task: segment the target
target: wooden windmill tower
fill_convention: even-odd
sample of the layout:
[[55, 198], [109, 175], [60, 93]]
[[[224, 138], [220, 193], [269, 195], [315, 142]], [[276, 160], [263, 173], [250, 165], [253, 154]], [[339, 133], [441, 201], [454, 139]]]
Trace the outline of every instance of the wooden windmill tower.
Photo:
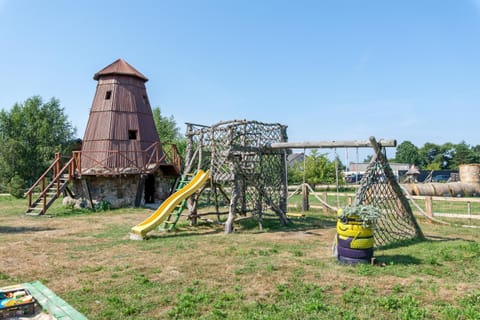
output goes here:
[[[174, 146], [164, 146], [160, 141], [155, 125], [145, 85], [149, 79], [121, 58], [94, 74], [94, 80], [98, 81], [82, 145], [81, 151], [74, 151], [72, 157], [63, 168], [58, 157], [52, 165], [52, 182], [46, 183], [43, 175], [41, 196], [34, 202], [29, 194], [29, 210], [37, 204], [43, 203], [41, 214], [45, 212], [49, 205], [66, 189], [69, 182], [73, 181], [73, 196], [77, 204], [92, 206], [97, 203], [108, 202], [111, 207], [137, 206], [145, 202], [163, 201], [169, 195], [172, 182], [180, 173], [180, 158]], [[52, 199], [46, 199], [50, 193]]]
[[[120, 170], [128, 168], [144, 166], [148, 160], [143, 156], [142, 151], [160, 142], [155, 126], [151, 109], [148, 99], [145, 84], [147, 78], [122, 59], [118, 59], [94, 75], [94, 80], [98, 81], [97, 87], [83, 141], [82, 150], [82, 168], [92, 170], [113, 169]], [[123, 152], [130, 156], [117, 159], [109, 154], [109, 152]]]

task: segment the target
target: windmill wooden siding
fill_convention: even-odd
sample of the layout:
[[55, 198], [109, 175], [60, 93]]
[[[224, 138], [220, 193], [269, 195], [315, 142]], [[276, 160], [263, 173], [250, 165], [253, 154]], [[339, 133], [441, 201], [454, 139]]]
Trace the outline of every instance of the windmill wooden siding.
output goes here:
[[[120, 59], [95, 74], [94, 79], [98, 81], [97, 87], [84, 137], [82, 151], [82, 174], [94, 174], [99, 172], [94, 168], [140, 168], [146, 166], [149, 159], [154, 151], [158, 152], [157, 156], [161, 157], [162, 153], [159, 138], [155, 126], [151, 109], [146, 90], [145, 83], [148, 79], [123, 60]], [[159, 146], [155, 149], [151, 146], [155, 144]]]
[[[169, 196], [172, 184], [178, 177], [182, 169], [182, 158], [173, 144], [163, 149], [156, 130], [150, 105], [145, 87], [146, 77], [123, 60], [119, 59], [95, 74], [93, 79], [98, 81], [81, 149], [72, 152], [72, 157], [65, 163], [61, 164], [61, 157], [58, 153], [50, 168], [26, 191], [29, 203], [27, 213], [44, 214], [48, 208], [60, 195], [62, 191], [67, 190], [70, 196], [64, 198], [65, 203], [78, 207], [93, 206], [104, 201], [108, 202], [112, 208], [134, 205], [138, 206], [146, 202], [162, 201]], [[40, 196], [32, 195], [37, 189], [41, 189]], [[72, 181], [72, 191], [67, 187]]]

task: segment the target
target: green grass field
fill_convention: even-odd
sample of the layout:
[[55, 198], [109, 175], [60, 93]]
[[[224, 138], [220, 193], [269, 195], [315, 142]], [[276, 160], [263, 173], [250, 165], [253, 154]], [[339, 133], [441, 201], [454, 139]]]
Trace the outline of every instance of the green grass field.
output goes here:
[[335, 233], [333, 216], [312, 211], [303, 219], [297, 219], [288, 227], [281, 227], [277, 221], [267, 220], [261, 232], [256, 222], [250, 219], [239, 221], [234, 234], [224, 235], [222, 226], [214, 223], [201, 223], [193, 228], [182, 218], [178, 231], [166, 234], [155, 232], [147, 241], [131, 241], [128, 236], [130, 228], [148, 216], [152, 211], [145, 208], [93, 212], [63, 208], [58, 203], [50, 212], [52, 217], [27, 217], [23, 215], [25, 200], [0, 197], [0, 241], [2, 245], [0, 261], [0, 286], [39, 280], [90, 319], [410, 319], [480, 319], [480, 230], [436, 225], [419, 221], [428, 240], [416, 241], [375, 251], [377, 265], [344, 266], [331, 257], [331, 244]]

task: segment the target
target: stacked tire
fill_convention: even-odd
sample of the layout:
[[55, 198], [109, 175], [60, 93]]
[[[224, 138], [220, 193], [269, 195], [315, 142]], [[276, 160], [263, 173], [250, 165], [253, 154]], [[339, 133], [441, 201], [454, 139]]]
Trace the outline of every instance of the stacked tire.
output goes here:
[[336, 239], [337, 253], [337, 259], [341, 262], [349, 264], [366, 263], [370, 263], [373, 256], [374, 248], [373, 228], [365, 227], [360, 220], [350, 216], [348, 219], [337, 219], [337, 223], [336, 227], [337, 233]]

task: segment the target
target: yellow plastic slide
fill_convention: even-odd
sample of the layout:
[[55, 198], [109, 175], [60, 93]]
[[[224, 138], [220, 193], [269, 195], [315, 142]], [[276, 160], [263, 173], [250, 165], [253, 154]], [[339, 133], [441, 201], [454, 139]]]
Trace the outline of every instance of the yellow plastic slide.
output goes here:
[[185, 199], [190, 196], [205, 184], [209, 178], [209, 172], [207, 171], [199, 170], [193, 179], [181, 189], [177, 191], [167, 198], [153, 214], [141, 223], [131, 229], [131, 238], [134, 239], [144, 238], [148, 232], [149, 232], [165, 221], [178, 204]]

